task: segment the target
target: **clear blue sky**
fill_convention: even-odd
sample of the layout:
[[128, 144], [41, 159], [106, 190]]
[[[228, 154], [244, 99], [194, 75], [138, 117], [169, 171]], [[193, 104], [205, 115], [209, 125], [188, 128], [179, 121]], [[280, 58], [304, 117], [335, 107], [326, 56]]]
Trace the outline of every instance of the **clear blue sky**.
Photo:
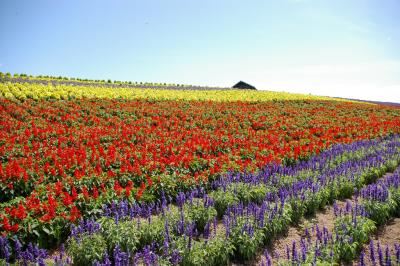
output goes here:
[[400, 102], [400, 0], [334, 0], [330, 1], [304, 0], [247, 1], [191, 0], [147, 0], [137, 1], [67, 0], [63, 1], [1, 0], [0, 5], [0, 68], [2, 72], [57, 75], [86, 78], [194, 84], [199, 85], [232, 86], [237, 80], [243, 80], [261, 89], [310, 93], [314, 94], [394, 101]]

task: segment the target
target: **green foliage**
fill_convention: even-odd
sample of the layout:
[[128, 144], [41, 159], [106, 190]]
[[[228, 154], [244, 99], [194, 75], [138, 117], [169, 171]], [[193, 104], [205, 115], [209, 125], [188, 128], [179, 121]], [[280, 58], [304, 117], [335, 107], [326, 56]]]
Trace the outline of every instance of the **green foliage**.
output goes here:
[[[248, 260], [254, 257], [259, 247], [263, 242], [264, 238], [264, 234], [262, 230], [258, 228], [255, 221], [252, 220], [247, 217], [238, 217], [235, 224], [231, 230], [229, 238], [229, 242], [233, 245], [235, 249], [234, 258], [240, 260]], [[244, 228], [249, 228], [250, 226], [252, 229], [253, 233], [249, 234], [247, 230], [244, 230]]]
[[321, 209], [327, 205], [329, 201], [329, 195], [330, 197], [329, 189], [321, 189], [315, 193], [311, 191], [308, 193], [303, 201], [303, 203], [305, 206], [305, 215], [313, 215], [320, 209]]
[[164, 229], [165, 224], [163, 220], [157, 217], [153, 219], [151, 223], [146, 222], [148, 221], [144, 221], [141, 225], [139, 242], [141, 247], [146, 246], [144, 245], [149, 245], [153, 242], [157, 243], [161, 245], [163, 243], [164, 239]]
[[105, 240], [101, 234], [97, 234], [90, 235], [84, 236], [78, 241], [74, 238], [69, 239], [67, 246], [67, 251], [69, 255], [73, 258], [73, 265], [92, 265], [96, 261], [101, 261], [104, 255], [107, 250], [107, 244]]
[[260, 203], [263, 201], [268, 191], [267, 187], [265, 185], [261, 184], [255, 185], [240, 182], [229, 185], [227, 189], [235, 194], [236, 194], [239, 201], [245, 203], [243, 204], [247, 204], [251, 202]]
[[291, 220], [292, 224], [295, 224], [301, 220], [301, 219], [304, 215], [306, 211], [306, 205], [304, 201], [299, 201], [298, 199], [290, 198], [287, 202], [290, 206], [292, 211], [291, 214]]
[[396, 189], [392, 189], [391, 192], [391, 198], [393, 202], [392, 216], [396, 217], [400, 217], [400, 188]]
[[262, 228], [264, 236], [264, 242], [265, 244], [269, 244], [278, 236], [287, 230], [289, 226], [292, 221], [293, 211], [291, 206], [287, 204], [284, 207], [282, 214], [274, 217], [272, 220], [265, 219], [263, 228]]
[[338, 240], [334, 242], [334, 254], [337, 261], [342, 261], [349, 262], [356, 258], [361, 249], [363, 244], [366, 244], [369, 240], [369, 235], [373, 233], [376, 229], [375, 222], [367, 218], [360, 216], [352, 217], [351, 215], [347, 215], [336, 219], [335, 224], [335, 228], [336, 236]]
[[234, 252], [234, 248], [231, 243], [226, 241], [225, 236], [216, 235], [217, 236], [207, 241], [194, 241], [192, 246], [190, 250], [186, 249], [186, 241], [183, 240], [183, 238], [179, 239], [175, 244], [180, 247], [182, 258], [181, 265], [186, 266], [206, 265], [209, 266], [229, 265], [230, 258]]
[[113, 220], [103, 223], [103, 235], [108, 247], [108, 251], [111, 253], [118, 244], [122, 250], [132, 252], [136, 251], [138, 248], [140, 237], [140, 232], [137, 228], [135, 220], [122, 221], [117, 224]]
[[193, 203], [188, 205], [186, 209], [187, 217], [196, 223], [197, 230], [202, 233], [207, 222], [211, 221], [217, 214], [217, 211], [212, 207], [205, 207], [202, 200], [198, 199], [194, 199]]
[[350, 198], [354, 193], [354, 186], [353, 182], [352, 182], [345, 177], [343, 178], [338, 178], [336, 183], [333, 189], [336, 191], [336, 198], [339, 199], [343, 199]]
[[228, 191], [218, 190], [210, 193], [209, 195], [214, 201], [214, 206], [217, 211], [217, 214], [220, 219], [224, 214], [228, 206], [239, 203], [239, 199], [236, 197], [234, 193]]
[[380, 202], [372, 200], [367, 200], [362, 202], [365, 209], [369, 215], [370, 218], [378, 224], [376, 225], [381, 225], [386, 224], [389, 219], [391, 216], [391, 210], [390, 205], [384, 202]]
[[256, 186], [251, 186], [249, 190], [251, 201], [258, 204], [261, 204], [265, 198], [269, 190], [266, 185], [258, 185]]

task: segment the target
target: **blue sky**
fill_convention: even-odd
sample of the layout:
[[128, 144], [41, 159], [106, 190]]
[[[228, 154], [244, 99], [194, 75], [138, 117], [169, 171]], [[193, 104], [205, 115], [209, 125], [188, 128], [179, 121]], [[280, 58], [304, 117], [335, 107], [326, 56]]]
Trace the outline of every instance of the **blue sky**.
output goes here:
[[2, 72], [57, 75], [86, 78], [177, 83], [201, 85], [231, 86], [241, 79], [261, 89], [400, 102], [400, 0], [338, 0], [332, 1], [302, 0], [246, 1], [192, 0], [145, 0], [141, 1], [101, 0], [38, 1], [24, 0], [1, 0], [0, 5], [0, 68]]

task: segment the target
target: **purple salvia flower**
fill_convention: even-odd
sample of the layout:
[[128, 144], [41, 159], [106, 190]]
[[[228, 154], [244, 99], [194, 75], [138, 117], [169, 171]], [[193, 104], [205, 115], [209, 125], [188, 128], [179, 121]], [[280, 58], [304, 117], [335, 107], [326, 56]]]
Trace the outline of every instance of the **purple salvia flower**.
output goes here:
[[302, 262], [305, 262], [306, 258], [307, 250], [307, 246], [305, 241], [303, 237], [300, 242], [301, 250], [301, 254]]
[[229, 238], [230, 232], [230, 220], [228, 215], [225, 215], [223, 219], [224, 224], [226, 232], [225, 231], [226, 238]]
[[170, 238], [169, 229], [168, 219], [165, 219], [164, 228], [165, 226], [165, 238], [166, 238], [168, 242], [170, 242]]
[[172, 253], [171, 256], [170, 262], [174, 265], [178, 265], [182, 260], [182, 258], [178, 250], [175, 249]]
[[138, 266], [139, 262], [140, 255], [141, 255], [139, 251], [138, 253], [136, 253], [133, 259], [133, 266]]
[[315, 253], [314, 251], [315, 258], [315, 262], [317, 258], [321, 256], [321, 252], [319, 248], [318, 243], [315, 248]]
[[289, 260], [290, 260], [290, 249], [288, 245], [286, 245], [286, 259]]
[[369, 245], [370, 255], [370, 260], [373, 265], [375, 265], [376, 264], [375, 251], [373, 240], [371, 240]]
[[399, 244], [395, 244], [396, 256], [396, 263], [399, 264], [400, 264], [400, 246]]
[[184, 232], [184, 224], [185, 226], [184, 215], [183, 210], [181, 210], [180, 213], [180, 219], [177, 226], [177, 231], [179, 235], [182, 235]]
[[187, 247], [190, 251], [192, 246], [193, 228], [195, 227], [195, 224], [190, 224], [187, 226], [186, 235], [187, 235], [189, 239], [188, 238], [188, 243]]
[[364, 261], [365, 253], [363, 249], [360, 254], [359, 263], [358, 265], [361, 266], [365, 266], [365, 259]]
[[297, 241], [293, 240], [292, 245], [292, 259], [293, 263], [297, 263], [298, 261], [298, 256], [296, 246], [296, 242]]
[[305, 230], [305, 235], [308, 240], [310, 240], [311, 236], [309, 232], [309, 230], [307, 227]]
[[389, 247], [386, 245], [385, 256], [386, 266], [390, 266], [392, 265], [391, 260], [391, 256]]
[[380, 266], [384, 266], [384, 258], [382, 250], [379, 241], [377, 245], [378, 255]]
[[272, 264], [271, 257], [268, 252], [268, 250], [265, 250], [264, 253], [264, 255], [266, 259], [266, 266], [271, 266]]
[[333, 248], [331, 248], [330, 251], [329, 255], [331, 259], [332, 259], [334, 255]]
[[6, 237], [4, 237], [0, 236], [0, 257], [4, 259], [7, 262], [9, 259], [11, 255], [10, 250], [9, 243]]
[[38, 258], [38, 262], [37, 260], [39, 266], [46, 266], [46, 264], [43, 259], [44, 258]]
[[204, 232], [203, 235], [206, 240], [209, 238], [210, 234], [210, 222], [207, 222], [204, 228]]
[[352, 209], [352, 205], [350, 200], [348, 200], [346, 201], [345, 210], [347, 214], [350, 213]]
[[322, 238], [322, 234], [319, 228], [318, 223], [316, 226], [316, 234], [318, 241], [320, 241], [321, 243]]
[[176, 198], [176, 201], [179, 208], [182, 208], [185, 202], [186, 198], [184, 193], [183, 192], [179, 192]]
[[[53, 255], [53, 260], [55, 265], [60, 265], [59, 260], [59, 256], [55, 255], [54, 257]], [[95, 265], [99, 265], [98, 261], [94, 262], [98, 264]]]
[[20, 252], [21, 254], [22, 249], [22, 245], [18, 239], [19, 238], [15, 238], [14, 243], [14, 251], [16, 258], [16, 259], [20, 259], [21, 255]]
[[112, 263], [109, 258], [109, 256], [107, 252], [106, 251], [103, 257], [103, 265], [106, 266], [111, 266], [112, 264]]

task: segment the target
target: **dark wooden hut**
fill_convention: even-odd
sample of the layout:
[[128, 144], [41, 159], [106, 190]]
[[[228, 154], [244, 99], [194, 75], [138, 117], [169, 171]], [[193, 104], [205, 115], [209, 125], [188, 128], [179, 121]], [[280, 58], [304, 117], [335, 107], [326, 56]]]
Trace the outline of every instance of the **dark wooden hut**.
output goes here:
[[254, 90], [255, 90], [257, 89], [253, 86], [242, 81], [239, 81], [239, 82], [232, 87], [232, 88], [239, 89]]

